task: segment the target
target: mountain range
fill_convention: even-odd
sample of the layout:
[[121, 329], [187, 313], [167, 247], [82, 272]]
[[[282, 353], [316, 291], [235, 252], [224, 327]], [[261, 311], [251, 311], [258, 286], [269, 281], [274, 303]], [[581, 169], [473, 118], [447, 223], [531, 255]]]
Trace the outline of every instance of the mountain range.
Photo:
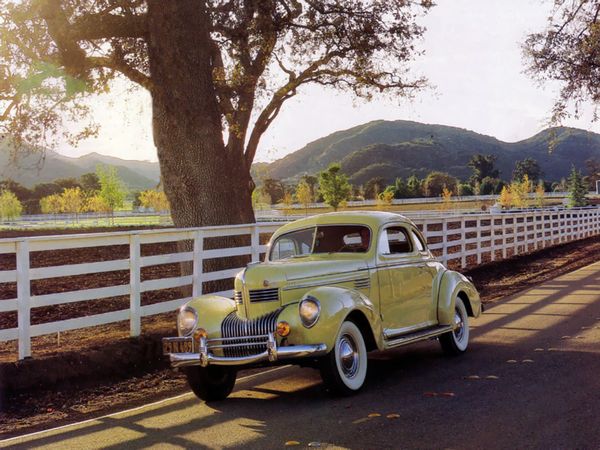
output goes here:
[[143, 190], [153, 188], [159, 183], [160, 175], [159, 163], [155, 162], [122, 159], [96, 153], [92, 153], [79, 157], [68, 157], [49, 150], [45, 152], [42, 159], [40, 153], [27, 153], [20, 156], [16, 162], [11, 161], [10, 152], [5, 143], [0, 142], [0, 179], [11, 179], [25, 186], [30, 188], [39, 183], [50, 182], [58, 178], [77, 178], [85, 173], [95, 172], [98, 165], [115, 167], [119, 177], [127, 187], [133, 190]]
[[534, 158], [542, 169], [544, 180], [553, 181], [568, 176], [571, 166], [584, 170], [586, 160], [594, 158], [600, 161], [600, 135], [580, 129], [561, 127], [549, 128], [527, 139], [512, 143], [504, 142], [495, 138], [464, 129], [442, 125], [426, 124], [403, 120], [393, 121], [378, 120], [334, 133], [310, 143], [301, 149], [269, 164], [266, 168], [270, 177], [294, 182], [306, 174], [313, 175], [327, 168], [330, 163], [339, 162], [353, 184], [363, 184], [373, 177], [380, 176], [390, 183], [398, 176], [406, 178], [412, 174], [423, 177], [433, 170], [445, 171], [461, 179], [468, 179], [473, 171], [466, 165], [475, 153], [497, 155], [496, 167], [500, 170], [500, 178], [510, 181], [516, 161], [529, 157]]
[[[253, 174], [260, 172], [272, 178], [281, 179], [288, 183], [296, 183], [303, 174], [315, 175], [335, 162], [339, 162], [353, 184], [363, 184], [373, 177], [381, 176], [390, 184], [398, 175], [405, 178], [413, 174], [423, 178], [433, 170], [445, 171], [461, 179], [468, 179], [472, 171], [466, 164], [475, 153], [497, 155], [496, 165], [503, 180], [510, 180], [516, 161], [531, 157], [539, 163], [545, 180], [554, 181], [567, 176], [572, 165], [585, 171], [585, 161], [592, 158], [600, 161], [600, 134], [579, 129], [562, 127], [549, 128], [527, 139], [511, 143], [461, 128], [399, 120], [395, 121], [378, 120], [337, 132], [311, 142], [299, 150], [271, 163], [258, 163], [253, 166]], [[88, 172], [94, 172], [98, 164], [116, 167], [119, 176], [130, 189], [141, 190], [155, 187], [161, 178], [158, 162], [129, 160], [93, 153], [76, 158], [64, 156], [48, 150], [43, 160], [36, 154], [22, 156], [16, 165], [12, 164], [6, 143], [0, 140], [0, 179], [10, 178], [28, 187], [59, 178], [77, 177]]]

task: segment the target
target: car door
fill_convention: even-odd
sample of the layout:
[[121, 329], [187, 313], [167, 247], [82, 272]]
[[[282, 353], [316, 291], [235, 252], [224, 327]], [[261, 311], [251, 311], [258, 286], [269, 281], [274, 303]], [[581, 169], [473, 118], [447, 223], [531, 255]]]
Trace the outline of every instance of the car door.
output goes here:
[[412, 230], [407, 226], [398, 224], [385, 227], [380, 234], [378, 246], [377, 269], [380, 292], [380, 306], [385, 333], [388, 338], [403, 334], [433, 325], [436, 318], [432, 306], [432, 277], [425, 261], [419, 247], [422, 247], [422, 242], [416, 243], [411, 236]]

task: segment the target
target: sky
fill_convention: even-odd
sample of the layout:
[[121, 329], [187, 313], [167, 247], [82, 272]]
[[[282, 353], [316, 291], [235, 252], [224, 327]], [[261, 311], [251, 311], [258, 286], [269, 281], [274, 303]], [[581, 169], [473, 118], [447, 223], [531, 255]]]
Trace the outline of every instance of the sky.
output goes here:
[[[524, 73], [521, 46], [528, 34], [543, 29], [552, 7], [552, 0], [437, 0], [437, 4], [420, 22], [428, 28], [420, 45], [425, 52], [412, 66], [413, 74], [427, 77], [432, 87], [420, 92], [414, 99], [376, 100], [369, 103], [358, 101], [349, 93], [341, 93], [315, 86], [305, 86], [297, 96], [286, 102], [279, 115], [263, 137], [254, 161], [270, 161], [302, 148], [305, 144], [334, 132], [374, 120], [408, 120], [460, 127], [510, 142], [528, 138], [546, 127], [558, 86], [553, 83], [541, 86]], [[118, 82], [112, 93], [93, 99], [94, 118], [101, 126], [99, 137], [81, 142], [77, 148], [62, 144], [57, 151], [70, 156], [79, 156], [93, 151], [126, 159], [157, 160], [156, 150], [152, 141], [150, 96], [141, 89], [131, 91], [125, 82]], [[600, 124], [590, 121], [591, 113], [582, 118], [566, 120], [564, 125], [600, 132]]]

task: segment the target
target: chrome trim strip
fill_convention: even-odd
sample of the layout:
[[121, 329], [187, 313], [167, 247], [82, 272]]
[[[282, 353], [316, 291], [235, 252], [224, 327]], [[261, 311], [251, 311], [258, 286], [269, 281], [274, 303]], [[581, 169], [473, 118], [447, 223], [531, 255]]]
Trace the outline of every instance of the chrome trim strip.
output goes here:
[[332, 285], [348, 283], [356, 283], [357, 281], [361, 281], [365, 279], [364, 277], [357, 278], [355, 277], [349, 277], [345, 279], [332, 279], [330, 280], [324, 279], [312, 282], [313, 283], [307, 283], [295, 285], [289, 285], [282, 288], [282, 291], [288, 291], [307, 288]]
[[436, 322], [432, 321], [428, 321], [407, 327], [395, 329], [384, 329], [384, 339], [390, 339], [402, 335], [408, 334], [414, 332], [436, 325]]
[[453, 326], [447, 325], [421, 331], [402, 336], [398, 338], [386, 341], [385, 349], [399, 347], [405, 345], [432, 338], [451, 331], [453, 330]]

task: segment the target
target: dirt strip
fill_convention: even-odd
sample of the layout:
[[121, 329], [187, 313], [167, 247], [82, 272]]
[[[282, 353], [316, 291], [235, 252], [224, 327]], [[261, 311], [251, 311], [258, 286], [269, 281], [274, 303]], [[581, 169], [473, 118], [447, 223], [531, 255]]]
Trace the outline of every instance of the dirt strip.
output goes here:
[[[86, 337], [72, 340], [86, 346], [86, 351], [79, 351], [73, 346], [70, 351], [62, 351], [19, 363], [0, 363], [0, 382], [17, 377], [24, 386], [28, 375], [31, 388], [5, 390], [0, 402], [0, 436], [4, 438], [95, 417], [112, 412], [141, 405], [188, 391], [183, 375], [168, 368], [164, 359], [159, 356], [159, 338], [173, 332], [174, 314], [154, 317], [143, 325], [145, 334], [142, 338], [127, 338], [127, 325], [123, 324], [86, 332]], [[463, 273], [472, 277], [486, 304], [600, 260], [600, 237], [594, 237], [553, 247], [503, 261], [485, 264]], [[51, 373], [71, 373], [55, 384], [50, 377]], [[51, 346], [54, 335], [46, 344]]]

